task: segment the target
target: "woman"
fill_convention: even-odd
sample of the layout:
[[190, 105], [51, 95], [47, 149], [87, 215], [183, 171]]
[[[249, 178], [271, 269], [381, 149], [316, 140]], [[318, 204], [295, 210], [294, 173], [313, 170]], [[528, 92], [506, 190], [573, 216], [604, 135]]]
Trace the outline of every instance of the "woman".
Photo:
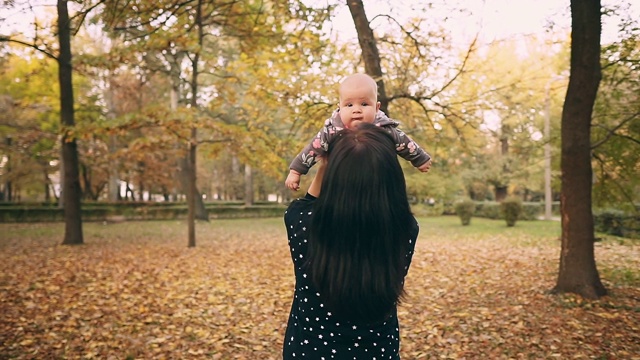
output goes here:
[[404, 176], [397, 157], [393, 140], [384, 130], [369, 124], [362, 124], [355, 129], [347, 129], [333, 140], [329, 147], [326, 163], [321, 165], [305, 197], [292, 202], [284, 215], [296, 280], [295, 293], [285, 336], [283, 354], [284, 359], [399, 359], [399, 328], [397, 314], [397, 306], [404, 292], [404, 279], [410, 264], [418, 232], [418, 225], [411, 213], [407, 198]]

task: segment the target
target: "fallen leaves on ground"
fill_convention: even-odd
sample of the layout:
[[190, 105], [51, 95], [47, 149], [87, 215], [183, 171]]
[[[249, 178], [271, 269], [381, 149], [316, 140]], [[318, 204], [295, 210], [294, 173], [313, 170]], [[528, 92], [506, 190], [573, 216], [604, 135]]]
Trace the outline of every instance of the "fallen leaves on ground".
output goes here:
[[[198, 247], [187, 249], [184, 224], [164, 222], [106, 225], [86, 224], [85, 246], [59, 246], [60, 238], [45, 235], [28, 237], [19, 235], [38, 233], [33, 227], [63, 227], [59, 224], [3, 225], [0, 243], [0, 359], [279, 359], [292, 295], [293, 275], [283, 225], [276, 221], [238, 221], [237, 226], [220, 226], [215, 222], [198, 225]], [[516, 246], [501, 238], [433, 240], [425, 231], [420, 237], [406, 286], [408, 295], [399, 312], [402, 339], [401, 356], [407, 359], [640, 359], [640, 288], [606, 282], [610, 295], [597, 301], [587, 301], [572, 295], [547, 295], [555, 281], [559, 250], [556, 245]], [[598, 263], [625, 262], [631, 266], [639, 266], [640, 247], [608, 245], [597, 247]], [[133, 238], [124, 231], [136, 226], [150, 229]]]

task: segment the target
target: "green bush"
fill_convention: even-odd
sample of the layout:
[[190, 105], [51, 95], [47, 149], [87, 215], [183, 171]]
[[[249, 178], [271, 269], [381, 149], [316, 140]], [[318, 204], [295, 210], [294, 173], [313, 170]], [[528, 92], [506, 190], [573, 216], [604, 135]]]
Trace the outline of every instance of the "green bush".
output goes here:
[[483, 201], [481, 202], [476, 202], [476, 211], [475, 216], [484, 218], [493, 219], [501, 219], [502, 217], [500, 206], [500, 203], [492, 201]]
[[[501, 203], [490, 201], [483, 201], [481, 202], [476, 202], [476, 212], [473, 216], [492, 219], [503, 219], [504, 217], [501, 207]], [[522, 202], [522, 210], [517, 220], [536, 220], [544, 213], [544, 204], [537, 202]]]
[[511, 196], [505, 199], [501, 204], [501, 211], [503, 216], [506, 221], [508, 227], [514, 226], [521, 215], [523, 207], [521, 199], [517, 197]]
[[640, 216], [636, 214], [629, 214], [617, 209], [602, 209], [594, 211], [594, 223], [595, 231], [621, 237], [636, 239], [640, 238]]
[[[186, 204], [147, 203], [144, 207], [139, 203], [129, 207], [123, 205], [113, 206], [113, 204], [101, 206], [97, 204], [82, 205], [82, 221], [90, 222], [138, 220], [182, 220], [187, 218], [188, 210]], [[64, 210], [58, 207], [35, 205], [15, 205], [11, 207], [7, 206], [0, 207], [0, 222], [6, 223], [15, 222], [59, 222], [64, 221]], [[207, 207], [209, 219], [255, 218], [270, 217], [281, 217], [287, 207], [283, 204], [271, 204], [269, 205], [256, 205], [247, 207], [243, 205], [224, 205]]]
[[475, 202], [468, 198], [459, 201], [454, 204], [454, 208], [456, 213], [461, 221], [462, 225], [466, 226], [470, 224], [471, 219], [475, 212], [476, 207]]
[[544, 215], [544, 203], [538, 202], [522, 202], [522, 211], [519, 217], [519, 220], [536, 220]]
[[428, 204], [420, 203], [418, 204], [412, 204], [411, 207], [413, 214], [420, 217], [425, 216], [439, 216], [443, 215], [444, 211], [444, 204], [438, 203], [432, 205]]

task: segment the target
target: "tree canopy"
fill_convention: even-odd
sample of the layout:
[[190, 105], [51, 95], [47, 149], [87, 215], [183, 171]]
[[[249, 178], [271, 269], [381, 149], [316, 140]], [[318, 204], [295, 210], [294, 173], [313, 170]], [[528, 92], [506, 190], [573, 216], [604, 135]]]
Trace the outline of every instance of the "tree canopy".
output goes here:
[[[124, 3], [104, 0], [70, 4], [76, 125], [72, 131], [78, 142], [81, 187], [83, 199], [180, 199], [186, 194], [176, 175], [193, 130], [197, 128], [197, 188], [205, 199], [245, 199], [243, 167], [251, 167], [257, 185], [253, 190], [260, 200], [273, 193], [285, 199], [293, 196], [282, 185], [289, 161], [315, 133], [337, 105], [336, 84], [348, 73], [367, 71], [360, 47], [341, 37], [334, 16], [348, 7], [337, 1], [319, 7], [306, 1], [138, 1]], [[551, 144], [554, 199], [560, 199], [560, 114], [568, 80], [569, 58], [569, 30], [552, 26], [537, 35], [500, 39], [488, 43], [479, 33], [461, 42], [452, 31], [451, 19], [464, 19], [466, 8], [449, 2], [411, 3], [411, 17], [391, 12], [367, 18], [379, 52], [381, 77], [388, 113], [433, 156], [436, 170], [425, 176], [406, 166], [409, 190], [418, 200], [431, 199], [447, 204], [462, 196], [493, 200], [503, 191], [534, 201], [541, 200], [544, 192], [542, 144]], [[57, 119], [59, 90], [47, 85], [56, 81], [51, 55], [57, 54], [55, 16], [47, 10], [32, 24], [33, 32], [1, 33], [0, 105], [3, 109], [0, 119], [2, 192], [5, 199], [32, 201], [58, 197], [59, 136], [65, 131]], [[605, 21], [619, 21], [618, 38], [602, 47], [603, 77], [593, 114], [592, 151], [594, 204], [599, 207], [623, 207], [630, 211], [639, 200], [637, 147], [639, 143], [637, 87], [638, 21], [624, 16], [624, 7], [609, 7], [603, 11]], [[36, 2], [18, 1], [5, 4], [12, 13], [28, 12]], [[548, 139], [543, 136], [545, 115], [550, 117], [551, 133]], [[196, 17], [198, 7], [202, 15], [200, 41]]]

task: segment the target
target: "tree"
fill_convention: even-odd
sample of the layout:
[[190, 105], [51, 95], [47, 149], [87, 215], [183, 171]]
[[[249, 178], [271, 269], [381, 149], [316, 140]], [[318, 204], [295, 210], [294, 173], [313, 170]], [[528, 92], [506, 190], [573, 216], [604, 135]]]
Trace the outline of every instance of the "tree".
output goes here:
[[[305, 91], [287, 94], [288, 89], [280, 90], [280, 83], [300, 82], [300, 89], [306, 83], [304, 73], [307, 69], [310, 52], [319, 53], [317, 37], [309, 34], [322, 25], [309, 19], [325, 18], [327, 13], [306, 7], [302, 2], [271, 2], [199, 0], [176, 3], [165, 6], [156, 2], [140, 0], [136, 4], [108, 1], [107, 6], [112, 10], [103, 12], [99, 19], [110, 32], [118, 35], [127, 46], [121, 50], [140, 71], [168, 74], [173, 88], [171, 106], [158, 100], [155, 109], [142, 110], [148, 119], [148, 126], [159, 126], [188, 146], [180, 172], [188, 175], [183, 185], [189, 205], [189, 246], [195, 246], [192, 206], [193, 200], [202, 202], [195, 186], [196, 157], [207, 154], [215, 156], [221, 148], [251, 168], [280, 176], [282, 160], [276, 151], [281, 148], [272, 132], [281, 132], [289, 126], [273, 126], [274, 119], [291, 119], [288, 109], [282, 110], [283, 102], [300, 99]], [[291, 58], [306, 60], [298, 66], [291, 66]], [[288, 41], [299, 35], [298, 41]], [[130, 119], [134, 119], [138, 114], [131, 114]], [[172, 110], [167, 117], [168, 108]]]
[[[191, 133], [188, 146], [188, 168], [189, 172], [187, 197], [188, 209], [188, 247], [196, 247], [195, 230], [196, 206], [196, 196], [200, 196], [196, 187], [197, 179], [196, 162], [197, 146], [198, 142], [197, 133], [197, 129], [194, 125], [191, 129]], [[202, 50], [204, 34], [202, 20], [202, 0], [198, 0], [196, 6], [195, 22], [194, 25], [197, 32], [197, 49], [194, 54], [192, 62], [191, 97], [191, 108], [197, 111], [198, 107], [197, 99], [198, 95], [198, 82], [200, 53]]]
[[592, 211], [592, 178], [590, 134], [592, 112], [601, 76], [600, 60], [601, 10], [600, 0], [571, 0], [572, 27], [571, 44], [570, 79], [562, 113], [561, 136], [562, 140], [561, 153], [562, 188], [561, 189], [562, 240], [559, 272], [554, 292], [572, 292], [587, 298], [598, 298], [608, 293], [601, 281], [596, 266], [594, 254], [594, 225]]
[[64, 128], [62, 135], [62, 160], [64, 171], [62, 195], [64, 199], [65, 232], [63, 244], [72, 245], [83, 243], [83, 237], [81, 215], [81, 200], [82, 192], [80, 184], [78, 151], [75, 136], [70, 130], [75, 126], [74, 113], [74, 103], [72, 78], [71, 23], [66, 0], [58, 0], [57, 4], [58, 18], [58, 29], [59, 51], [58, 61], [59, 71], [60, 101], [60, 110], [61, 122]]
[[[37, 33], [31, 42], [19, 36], [1, 36], [0, 41], [20, 44], [36, 50], [57, 62], [58, 66], [58, 79], [60, 91], [60, 120], [62, 127], [61, 137], [62, 157], [61, 165], [63, 170], [61, 178], [62, 186], [62, 196], [60, 200], [64, 207], [65, 231], [64, 238], [62, 243], [66, 245], [83, 244], [82, 222], [81, 215], [81, 202], [82, 190], [80, 184], [78, 151], [76, 141], [74, 111], [74, 100], [72, 76], [73, 69], [72, 64], [71, 39], [72, 23], [69, 14], [67, 1], [57, 0], [57, 24], [58, 56], [52, 53]], [[40, 28], [37, 23], [34, 28]]]
[[619, 39], [609, 44], [603, 44], [602, 61], [602, 76], [593, 115], [592, 138], [592, 152], [594, 160], [594, 170], [593, 199], [595, 208], [611, 207], [638, 213], [634, 204], [640, 202], [640, 161], [637, 155], [640, 150], [640, 73], [637, 66], [640, 55], [640, 26], [627, 7], [620, 3], [615, 7], [603, 10], [603, 23], [607, 20], [606, 16], [621, 18], [618, 28]]
[[60, 156], [60, 144], [58, 135], [60, 126], [60, 116], [52, 110], [58, 108], [59, 94], [57, 89], [53, 89], [48, 85], [56, 82], [58, 67], [52, 59], [35, 59], [31, 56], [24, 56], [31, 53], [28, 49], [14, 44], [11, 54], [4, 58], [0, 75], [0, 113], [0, 148], [8, 161], [2, 171], [1, 175], [4, 186], [4, 201], [40, 200], [44, 189], [44, 201], [52, 200], [50, 175], [56, 171]]

